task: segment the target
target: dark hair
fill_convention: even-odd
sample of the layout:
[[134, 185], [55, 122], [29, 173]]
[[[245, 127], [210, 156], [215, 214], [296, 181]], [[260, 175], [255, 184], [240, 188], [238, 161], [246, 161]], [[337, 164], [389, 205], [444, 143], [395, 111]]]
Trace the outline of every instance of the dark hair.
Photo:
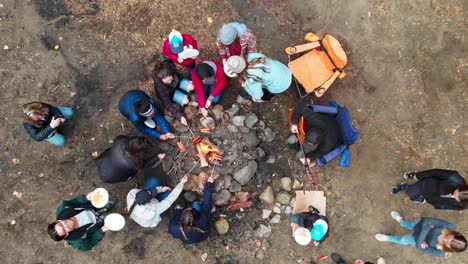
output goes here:
[[319, 144], [322, 138], [322, 133], [321, 129], [313, 128], [309, 129], [308, 129], [306, 133], [306, 141], [307, 141], [313, 144]]
[[57, 225], [57, 221], [54, 222], [48, 225], [48, 230], [47, 230], [50, 237], [55, 241], [60, 241], [64, 239], [66, 237], [64, 236], [59, 236], [56, 231], [55, 228], [56, 223]]
[[206, 78], [209, 78], [214, 76], [215, 74], [213, 68], [209, 65], [205, 63], [199, 63], [195, 68], [196, 73], [198, 77], [202, 80]]
[[140, 113], [144, 113], [148, 111], [150, 109], [151, 105], [148, 99], [145, 98], [138, 102], [137, 102], [134, 104], [136, 112]]
[[[131, 156], [134, 157], [137, 163], [143, 163], [150, 159], [151, 159], [151, 155], [150, 151], [152, 146], [150, 142], [144, 137], [134, 136], [129, 139], [126, 146], [126, 149]], [[143, 164], [137, 164], [137, 167], [141, 166]]]
[[166, 60], [156, 64], [153, 70], [153, 79], [156, 78], [162, 79], [168, 76], [174, 76], [177, 72], [174, 63], [170, 60]]
[[459, 199], [461, 204], [464, 209], [468, 209], [468, 186], [466, 185], [463, 186], [459, 188], [458, 187], [459, 195]]
[[192, 208], [188, 208], [184, 210], [181, 215], [181, 225], [184, 229], [185, 230], [186, 228], [190, 228], [194, 225], [193, 224], [195, 217], [195, 213], [193, 209]]

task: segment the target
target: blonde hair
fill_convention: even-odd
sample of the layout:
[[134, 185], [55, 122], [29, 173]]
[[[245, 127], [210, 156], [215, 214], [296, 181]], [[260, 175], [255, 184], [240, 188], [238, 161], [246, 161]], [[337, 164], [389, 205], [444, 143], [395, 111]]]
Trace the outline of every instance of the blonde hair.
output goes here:
[[[258, 58], [254, 59], [250, 62], [249, 63], [246, 59], [247, 65], [242, 72], [240, 72], [237, 76], [240, 82], [245, 81], [250, 78], [257, 82], [263, 82], [263, 79], [262, 79], [256, 75], [250, 74], [249, 75], [248, 70], [259, 69], [266, 73], [270, 73], [270, 69], [267, 68], [266, 65], [269, 64], [269, 58], [265, 56], [265, 57]], [[260, 66], [258, 64], [264, 64]]]
[[451, 241], [449, 246], [448, 246], [444, 244], [437, 244], [437, 248], [447, 253], [458, 253], [464, 251], [467, 247], [467, 241], [465, 237], [458, 232], [445, 228], [444, 228], [441, 233], [442, 235], [446, 236], [453, 235], [454, 239]]
[[31, 102], [33, 103], [28, 103], [23, 105], [23, 117], [25, 121], [39, 127], [39, 121], [35, 121], [31, 118], [35, 115], [39, 115], [43, 117], [47, 116], [49, 113], [49, 109], [43, 104], [39, 102]]

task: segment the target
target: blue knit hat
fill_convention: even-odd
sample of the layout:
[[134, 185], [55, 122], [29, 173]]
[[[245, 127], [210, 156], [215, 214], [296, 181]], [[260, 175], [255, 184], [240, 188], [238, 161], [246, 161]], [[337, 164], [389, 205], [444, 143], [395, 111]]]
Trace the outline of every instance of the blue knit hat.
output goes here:
[[184, 49], [183, 42], [183, 38], [180, 32], [176, 31], [177, 30], [172, 30], [172, 31], [169, 35], [169, 40], [170, 48], [172, 53], [177, 54], [181, 53]]
[[237, 31], [235, 27], [229, 24], [224, 24], [226, 25], [223, 25], [220, 31], [220, 39], [221, 43], [225, 45], [229, 45], [232, 44], [237, 36]]

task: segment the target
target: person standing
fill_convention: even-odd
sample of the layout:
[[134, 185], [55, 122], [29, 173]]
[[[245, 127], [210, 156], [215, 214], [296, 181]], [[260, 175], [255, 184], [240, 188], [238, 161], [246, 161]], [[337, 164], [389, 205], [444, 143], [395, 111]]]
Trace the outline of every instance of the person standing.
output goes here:
[[219, 54], [221, 57], [223, 64], [224, 65], [229, 57], [234, 55], [246, 57], [248, 54], [252, 53], [257, 52], [256, 45], [256, 38], [252, 32], [252, 31], [247, 28], [245, 24], [240, 23], [236, 22], [231, 22], [233, 23], [224, 24], [221, 28], [218, 33], [216, 44], [219, 50]]
[[196, 66], [192, 76], [192, 81], [195, 91], [200, 111], [205, 117], [209, 114], [207, 108], [209, 109], [213, 103], [218, 103], [221, 99], [222, 94], [222, 90], [228, 85], [227, 78], [224, 71], [222, 64], [216, 61], [202, 61]]
[[[170, 132], [169, 127], [162, 113], [158, 108], [156, 102], [145, 93], [139, 90], [130, 90], [123, 95], [119, 102], [119, 110], [126, 118], [130, 120], [135, 127], [142, 132], [156, 139], [165, 140], [174, 138], [174, 135]], [[157, 125], [162, 132], [160, 133], [156, 128]]]
[[415, 184], [409, 184], [405, 182], [391, 188], [390, 193], [394, 195], [405, 191], [412, 203], [425, 203], [426, 201], [436, 209], [453, 210], [464, 210], [468, 208], [468, 187], [465, 180], [458, 172], [453, 170], [433, 169], [419, 172], [407, 172], [403, 174], [403, 178], [411, 180], [418, 180]]
[[40, 102], [31, 102], [23, 105], [23, 117], [25, 121], [23, 125], [27, 132], [34, 140], [39, 142], [45, 140], [54, 145], [59, 146], [64, 146], [66, 143], [66, 137], [57, 131], [58, 127], [62, 125], [64, 122], [72, 117], [74, 113], [73, 109], [68, 107], [55, 107], [49, 104]]

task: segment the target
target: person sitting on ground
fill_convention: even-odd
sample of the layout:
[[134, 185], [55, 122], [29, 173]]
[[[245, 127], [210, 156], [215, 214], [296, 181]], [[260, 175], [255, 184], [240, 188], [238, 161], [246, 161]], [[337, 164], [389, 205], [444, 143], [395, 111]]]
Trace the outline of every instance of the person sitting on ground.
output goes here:
[[[114, 139], [112, 147], [107, 149], [98, 157], [96, 159], [99, 175], [102, 181], [106, 183], [114, 183], [127, 181], [133, 178], [144, 165], [155, 157], [152, 150], [152, 145], [145, 137], [131, 137], [120, 135]], [[165, 157], [165, 153], [160, 153], [156, 156], [161, 160]]]
[[455, 210], [463, 210], [468, 208], [468, 187], [465, 180], [458, 172], [453, 170], [433, 169], [427, 171], [417, 172], [407, 172], [403, 174], [404, 179], [417, 180], [419, 181], [411, 185], [405, 182], [391, 188], [390, 194], [398, 194], [405, 190], [412, 203], [425, 203], [426, 201], [436, 209]]
[[127, 195], [127, 208], [130, 218], [143, 227], [155, 227], [160, 223], [166, 212], [171, 206], [182, 192], [184, 185], [188, 181], [188, 176], [184, 176], [172, 191], [170, 187], [166, 186], [162, 186], [158, 178], [151, 178], [147, 181], [142, 189], [132, 189]]
[[[324, 114], [314, 112], [308, 105], [302, 103], [295, 106], [292, 116], [291, 124], [291, 132], [293, 133], [288, 139], [288, 144], [297, 151], [296, 156], [300, 159], [303, 164], [313, 165], [312, 161], [334, 149], [338, 142], [340, 133], [338, 125], [335, 119], [331, 116]], [[305, 138], [303, 145], [305, 153], [305, 157], [299, 144], [296, 143], [294, 135], [300, 133], [297, 125], [301, 116], [304, 117], [306, 127]]]
[[49, 104], [40, 102], [31, 102], [23, 105], [23, 117], [25, 121], [23, 125], [27, 132], [34, 140], [39, 142], [45, 140], [54, 145], [59, 146], [63, 146], [66, 144], [66, 140], [65, 136], [57, 131], [57, 128], [63, 124], [64, 122], [72, 117], [74, 113], [73, 109], [68, 107], [55, 107]]
[[274, 96], [287, 90], [290, 86], [292, 79], [292, 74], [288, 67], [280, 62], [267, 57], [265, 55], [258, 53], [250, 53], [247, 58], [247, 62], [242, 56], [232, 56], [228, 58], [226, 66], [232, 73], [236, 74], [238, 79], [248, 94], [252, 96], [253, 101], [258, 102], [268, 101]]
[[224, 72], [223, 66], [219, 62], [213, 61], [201, 61], [195, 68], [192, 75], [192, 82], [194, 86], [195, 91], [199, 107], [202, 114], [206, 117], [208, 113], [207, 107], [208, 109], [214, 103], [218, 103], [221, 99], [222, 94], [222, 90], [228, 85], [227, 78]]
[[186, 58], [181, 57], [182, 52], [184, 51], [184, 47], [190, 48], [198, 51], [198, 45], [196, 40], [189, 34], [182, 34], [175, 30], [171, 30], [173, 31], [169, 34], [169, 38], [164, 41], [162, 52], [165, 55], [171, 60], [176, 63], [184, 67], [185, 71], [190, 75], [195, 67], [195, 61], [197, 56]]
[[203, 195], [203, 203], [200, 210], [200, 204], [196, 202], [189, 208], [184, 209], [178, 204], [173, 211], [168, 230], [171, 235], [175, 238], [179, 238], [184, 244], [191, 244], [198, 243], [204, 240], [209, 236], [210, 224], [210, 217], [212, 206], [213, 178], [209, 176], [208, 181], [205, 185]]
[[[142, 132], [156, 139], [165, 140], [174, 138], [174, 135], [170, 132], [169, 127], [161, 112], [158, 108], [156, 102], [145, 93], [139, 90], [130, 90], [123, 95], [119, 102], [119, 110], [126, 118], [130, 120], [135, 127]], [[155, 129], [157, 124], [162, 132], [162, 134]]]
[[60, 241], [65, 239], [69, 245], [79, 250], [84, 251], [90, 250], [100, 242], [109, 228], [104, 225], [104, 215], [102, 214], [109, 212], [115, 205], [115, 200], [109, 200], [108, 204], [103, 208], [100, 209], [94, 208], [90, 201], [93, 191], [87, 195], [81, 195], [71, 200], [67, 200], [63, 201], [56, 211], [56, 221], [48, 225], [48, 235], [55, 241]]
[[[183, 115], [183, 110], [180, 105], [173, 101], [174, 95], [176, 91], [180, 86], [182, 81], [182, 77], [177, 70], [175, 65], [171, 60], [166, 60], [155, 65], [153, 72], [152, 77], [154, 81], [154, 87], [155, 93], [160, 101], [161, 101], [165, 109], [175, 118], [181, 121], [181, 124], [188, 125], [186, 118]], [[194, 87], [191, 81], [188, 85], [188, 90], [193, 92]], [[187, 105], [189, 101], [187, 96], [185, 102], [184, 100], [183, 105]]]
[[392, 211], [391, 215], [401, 226], [413, 231], [412, 233], [402, 236], [397, 236], [381, 234], [376, 234], [375, 237], [378, 241], [389, 242], [395, 243], [401, 245], [407, 245], [414, 246], [425, 253], [442, 258], [447, 258], [450, 253], [456, 253], [463, 252], [467, 246], [467, 241], [465, 237], [455, 230], [456, 226], [455, 225], [443, 220], [432, 218], [421, 218], [414, 221], [406, 221], [398, 212]]
[[[336, 253], [333, 253], [330, 255], [333, 261], [337, 264], [347, 264], [347, 263], [341, 256]], [[358, 259], [354, 261], [354, 264], [373, 264], [373, 263], [369, 261], [365, 261], [361, 259]], [[379, 257], [376, 261], [376, 264], [386, 264], [386, 262], [384, 258], [383, 257]]]
[[303, 227], [311, 231], [312, 240], [314, 241], [314, 245], [317, 246], [324, 242], [328, 236], [329, 231], [328, 220], [326, 216], [320, 215], [320, 211], [311, 205], [308, 212], [304, 212], [292, 215], [290, 218], [291, 223], [299, 225], [299, 227]]
[[224, 24], [221, 28], [218, 33], [216, 44], [219, 50], [219, 55], [221, 56], [223, 64], [225, 64], [228, 58], [235, 55], [245, 57], [251, 53], [257, 52], [256, 47], [256, 39], [251, 30], [250, 30], [243, 24], [236, 22], [231, 22], [233, 23]]

